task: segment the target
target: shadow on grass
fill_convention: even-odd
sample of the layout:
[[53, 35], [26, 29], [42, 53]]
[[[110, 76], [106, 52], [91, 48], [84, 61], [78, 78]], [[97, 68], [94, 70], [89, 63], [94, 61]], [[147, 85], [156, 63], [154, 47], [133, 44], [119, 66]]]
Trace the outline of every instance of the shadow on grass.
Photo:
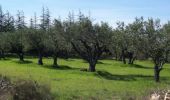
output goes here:
[[138, 68], [147, 69], [153, 69], [153, 68], [140, 65], [136, 64], [131, 64], [130, 67]]
[[79, 68], [73, 68], [69, 66], [62, 65], [58, 66], [49, 65], [46, 65], [42, 66], [42, 67], [50, 69], [59, 70], [79, 70]]
[[29, 64], [34, 62], [26, 60], [25, 60], [23, 61], [14, 61], [15, 63], [22, 64]]
[[[135, 81], [139, 78], [141, 78], [147, 80], [152, 80], [155, 78], [153, 76], [149, 75], [130, 75], [132, 74], [128, 75], [118, 75], [112, 74], [108, 72], [104, 71], [97, 71], [97, 75], [105, 79], [110, 80], [125, 81]], [[165, 81], [169, 78], [167, 77], [161, 77], [160, 76], [161, 80]]]
[[63, 59], [66, 61], [76, 61], [73, 59]]
[[97, 64], [106, 65], [112, 65], [107, 63], [106, 63], [99, 61], [98, 60]]
[[148, 69], [154, 69], [152, 67], [142, 66], [144, 65], [132, 64], [124, 64], [120, 67], [128, 67], [135, 68]]
[[[97, 61], [97, 64], [104, 65], [110, 65], [112, 64], [105, 63], [101, 61]], [[89, 63], [86, 61], [81, 61], [84, 63]]]
[[0, 61], [8, 61], [12, 59], [9, 58], [0, 58]]
[[129, 76], [125, 75], [127, 76], [123, 75], [114, 75], [108, 72], [104, 71], [97, 71], [97, 75], [98, 75], [103, 78], [109, 80], [114, 80], [127, 81], [134, 81], [137, 80], [133, 77]]

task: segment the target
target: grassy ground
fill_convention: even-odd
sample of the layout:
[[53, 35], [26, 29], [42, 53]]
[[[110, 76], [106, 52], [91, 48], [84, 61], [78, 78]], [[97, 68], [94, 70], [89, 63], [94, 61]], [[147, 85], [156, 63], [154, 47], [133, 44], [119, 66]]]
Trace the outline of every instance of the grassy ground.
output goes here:
[[161, 73], [161, 83], [155, 83], [153, 79], [153, 66], [152, 62], [148, 61], [136, 61], [134, 65], [125, 65], [120, 62], [112, 60], [100, 60], [96, 67], [97, 72], [93, 73], [87, 72], [81, 72], [80, 69], [83, 68], [88, 68], [88, 64], [82, 60], [78, 59], [70, 59], [66, 60], [60, 59], [58, 62], [61, 67], [59, 69], [55, 69], [51, 67], [52, 59], [44, 59], [44, 66], [37, 65], [37, 58], [28, 58], [25, 63], [21, 63], [16, 59], [0, 60], [0, 74], [5, 75], [11, 77], [13, 81], [20, 79], [32, 79], [37, 81], [41, 83], [50, 85], [52, 91], [56, 98], [59, 98], [59, 100], [79, 99], [84, 100], [92, 99], [93, 100], [97, 99], [98, 100], [104, 100], [117, 99], [120, 97], [125, 97], [121, 99], [132, 97], [130, 96], [139, 98], [143, 95], [145, 95], [148, 91], [163, 88], [167, 88], [170, 81], [170, 64], [165, 64], [164, 69]]

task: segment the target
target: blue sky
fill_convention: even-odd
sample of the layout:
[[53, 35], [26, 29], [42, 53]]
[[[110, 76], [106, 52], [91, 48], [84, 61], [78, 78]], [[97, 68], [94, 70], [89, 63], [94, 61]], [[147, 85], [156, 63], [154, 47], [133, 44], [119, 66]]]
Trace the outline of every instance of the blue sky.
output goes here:
[[0, 4], [4, 10], [8, 10], [10, 12], [14, 15], [16, 15], [18, 9], [19, 10], [23, 10], [25, 14], [27, 20], [33, 16], [35, 11], [39, 16], [41, 14], [41, 10], [42, 6], [48, 7], [50, 9], [51, 15], [51, 16], [56, 18], [61, 17], [61, 19], [66, 19], [68, 13], [74, 11], [75, 15], [76, 14], [81, 10], [85, 15], [89, 15], [89, 10], [94, 21], [95, 22], [105, 21], [109, 23], [110, 25], [115, 26], [115, 23], [119, 21], [125, 21], [125, 23], [129, 23], [133, 21], [135, 17], [139, 17], [142, 16], [146, 19], [150, 17], [156, 18], [160, 18], [162, 23], [166, 23], [170, 18], [170, 8], [169, 3], [170, 5], [170, 0], [0, 0]]

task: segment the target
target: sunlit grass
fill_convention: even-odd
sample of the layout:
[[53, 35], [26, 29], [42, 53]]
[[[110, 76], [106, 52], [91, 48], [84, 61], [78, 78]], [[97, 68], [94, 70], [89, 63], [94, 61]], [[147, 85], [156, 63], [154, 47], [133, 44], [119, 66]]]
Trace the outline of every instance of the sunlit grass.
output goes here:
[[37, 65], [37, 58], [27, 58], [25, 63], [21, 63], [15, 58], [6, 60], [0, 60], [0, 74], [8, 76], [14, 81], [21, 79], [30, 79], [35, 80], [41, 83], [50, 85], [52, 91], [56, 98], [68, 100], [69, 99], [81, 99], [85, 100], [90, 99], [98, 99], [100, 100], [113, 99], [120, 96], [120, 97], [124, 95], [129, 95], [126, 93], [129, 93], [139, 97], [142, 95], [145, 95], [146, 92], [153, 89], [163, 88], [167, 88], [170, 81], [170, 67], [169, 69], [170, 64], [165, 64], [164, 69], [161, 73], [161, 83], [155, 83], [153, 79], [153, 66], [152, 62], [148, 61], [136, 61], [134, 65], [125, 65], [120, 62], [112, 60], [100, 60], [96, 67], [97, 71], [95, 73], [87, 72], [83, 72], [79, 70], [82, 68], [88, 68], [88, 64], [84, 61], [80, 59], [69, 59], [65, 60], [63, 59], [59, 59], [58, 63], [61, 67], [58, 69], [52, 67], [52, 59], [44, 59], [44, 65], [42, 66]]

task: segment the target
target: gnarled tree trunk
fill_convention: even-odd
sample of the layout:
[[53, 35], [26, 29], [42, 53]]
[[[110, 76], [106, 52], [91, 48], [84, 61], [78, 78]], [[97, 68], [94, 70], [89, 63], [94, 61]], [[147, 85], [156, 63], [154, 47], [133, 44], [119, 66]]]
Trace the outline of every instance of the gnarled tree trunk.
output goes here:
[[135, 58], [134, 56], [131, 62], [131, 64], [134, 64], [135, 59], [136, 61], [136, 56]]
[[24, 61], [24, 56], [23, 52], [19, 53], [18, 52], [19, 59], [20, 61]]
[[96, 71], [95, 66], [96, 64], [94, 62], [90, 62], [92, 63], [89, 63], [89, 71], [91, 72], [95, 72]]
[[54, 56], [53, 59], [53, 65], [54, 67], [58, 67], [57, 60], [57, 56]]
[[165, 57], [167, 63], [168, 61], [169, 63], [169, 51], [170, 50], [166, 51], [166, 56], [165, 54], [166, 58]]
[[43, 60], [42, 62], [43, 57], [41, 52], [39, 52], [38, 63], [39, 65], [43, 65]]
[[133, 64], [134, 59], [133, 55], [135, 55], [131, 52], [128, 52], [129, 64]]
[[3, 49], [2, 52], [1, 56], [4, 60], [5, 58], [5, 53]]
[[157, 65], [155, 65], [154, 70], [154, 77], [156, 82], [159, 82], [159, 79], [160, 75], [159, 77], [160, 71], [159, 66]]
[[126, 63], [126, 61], [125, 50], [122, 50], [122, 60], [125, 65]]

